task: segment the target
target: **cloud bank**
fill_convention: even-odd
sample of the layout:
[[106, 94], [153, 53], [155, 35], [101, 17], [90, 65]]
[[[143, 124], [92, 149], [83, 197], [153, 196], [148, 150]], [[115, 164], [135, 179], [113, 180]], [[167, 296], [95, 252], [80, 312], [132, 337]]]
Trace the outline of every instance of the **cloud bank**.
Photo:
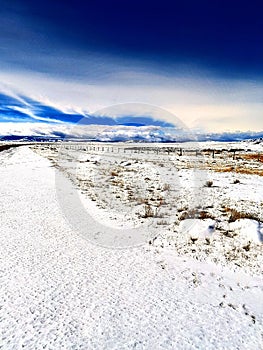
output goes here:
[[63, 111], [53, 106], [44, 103], [21, 94], [12, 94], [0, 93], [0, 123], [39, 123], [41, 122], [49, 124], [74, 124], [79, 123], [89, 125], [109, 125], [143, 126], [146, 125], [166, 127], [172, 127], [173, 124], [157, 118], [162, 115], [154, 114], [154, 110], [150, 115], [145, 115], [145, 109], [137, 109], [137, 112], [135, 113], [128, 109], [128, 105], [124, 105], [125, 107], [109, 108], [93, 114], [84, 111], [78, 112], [74, 111]]
[[[94, 114], [88, 113], [83, 110], [77, 111], [70, 109], [61, 110], [59, 107], [53, 106], [49, 103], [37, 100], [22, 94], [4, 91], [0, 95], [0, 140], [71, 140], [113, 142], [124, 141], [159, 142], [204, 141], [237, 141], [246, 139], [263, 137], [263, 132], [242, 131], [216, 133], [206, 132], [199, 128], [187, 128], [182, 122], [169, 112], [154, 106], [142, 104], [124, 104], [112, 106], [101, 110]], [[174, 123], [167, 122], [168, 119], [173, 119]]]

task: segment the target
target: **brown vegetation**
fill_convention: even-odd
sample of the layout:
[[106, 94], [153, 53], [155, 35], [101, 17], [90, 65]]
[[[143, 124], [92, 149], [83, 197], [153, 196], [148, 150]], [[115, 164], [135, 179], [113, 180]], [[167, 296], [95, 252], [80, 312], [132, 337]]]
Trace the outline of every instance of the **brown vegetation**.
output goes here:
[[263, 171], [262, 169], [258, 169], [248, 168], [237, 166], [238, 167], [230, 166], [213, 166], [215, 167], [211, 167], [211, 170], [218, 172], [233, 172], [243, 174], [256, 175], [263, 176]]
[[111, 171], [110, 174], [112, 177], [115, 177], [119, 175], [117, 171]]
[[208, 212], [204, 210], [202, 210], [192, 209], [188, 211], [185, 211], [181, 214], [179, 219], [182, 221], [182, 220], [191, 219], [214, 219], [214, 216]]
[[258, 161], [263, 163], [263, 154], [246, 154], [241, 156], [243, 159], [250, 160]]
[[253, 220], [260, 221], [259, 217], [250, 213], [240, 212], [238, 210], [231, 208], [226, 207], [225, 206], [224, 211], [230, 214], [229, 219], [228, 218], [229, 223], [234, 222], [237, 220], [242, 219], [249, 219]]

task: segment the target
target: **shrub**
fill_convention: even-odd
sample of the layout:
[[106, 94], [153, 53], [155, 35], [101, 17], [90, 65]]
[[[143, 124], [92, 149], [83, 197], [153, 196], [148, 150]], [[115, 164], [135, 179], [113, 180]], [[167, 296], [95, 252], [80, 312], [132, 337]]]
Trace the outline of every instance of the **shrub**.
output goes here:
[[169, 224], [168, 221], [162, 220], [160, 221], [159, 222], [158, 220], [157, 225], [168, 225]]
[[194, 219], [192, 218], [199, 219], [214, 219], [214, 216], [208, 212], [203, 210], [201, 210], [191, 209], [191, 210], [183, 212], [180, 217], [179, 219], [181, 220], [190, 219]]
[[148, 199], [144, 198], [139, 198], [137, 199], [138, 203], [139, 204], [148, 204]]
[[206, 211], [200, 211], [198, 214], [198, 218], [201, 219], [214, 219], [214, 216], [208, 212]]
[[145, 211], [143, 216], [141, 217], [144, 218], [154, 217], [154, 212], [151, 206], [147, 204], [146, 204], [144, 208]]
[[115, 171], [111, 171], [110, 174], [112, 177], [118, 176], [119, 174]]
[[181, 214], [179, 219], [182, 220], [190, 219], [198, 217], [197, 216], [197, 210], [193, 209], [188, 210], [190, 211], [185, 211]]
[[170, 191], [171, 187], [171, 185], [167, 183], [165, 183], [163, 187], [163, 191]]
[[239, 219], [245, 218], [243, 213], [240, 212], [235, 209], [230, 209], [230, 216], [228, 221], [230, 222], [234, 222]]
[[238, 210], [230, 208], [225, 208], [225, 211], [229, 213], [230, 213], [230, 215], [228, 221], [229, 223], [234, 222], [237, 220], [242, 219], [248, 219], [258, 221], [260, 221], [259, 217], [250, 213], [240, 212]]
[[213, 183], [213, 181], [209, 180], [207, 182], [206, 180], [205, 187], [212, 187]]

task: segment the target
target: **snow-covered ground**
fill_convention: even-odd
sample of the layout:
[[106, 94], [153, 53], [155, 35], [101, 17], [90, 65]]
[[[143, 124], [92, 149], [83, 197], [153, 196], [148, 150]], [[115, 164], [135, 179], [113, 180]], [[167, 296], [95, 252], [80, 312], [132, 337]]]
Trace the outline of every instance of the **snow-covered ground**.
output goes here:
[[[34, 151], [27, 146], [0, 152], [1, 178], [0, 196], [1, 228], [0, 263], [1, 279], [1, 306], [0, 310], [1, 348], [6, 349], [231, 349], [260, 349], [263, 343], [262, 218], [263, 195], [260, 191], [263, 181], [261, 176], [244, 173], [216, 172], [211, 169], [214, 159], [202, 158], [194, 168], [192, 156], [172, 154], [113, 152], [66, 150], [60, 151], [55, 147], [34, 147]], [[107, 229], [148, 226], [152, 228], [153, 237], [139, 246], [122, 249], [106, 248], [87, 239], [65, 218], [65, 211], [58, 196], [57, 167], [60, 173], [71, 179], [72, 192], [77, 191], [83, 204], [97, 222], [103, 222]], [[260, 161], [252, 160], [252, 166], [261, 167]], [[219, 161], [224, 165], [233, 162], [225, 158]], [[91, 238], [94, 229], [91, 225], [88, 229]]]
[[[234, 267], [239, 266], [254, 273], [262, 272], [263, 210], [263, 192], [259, 190], [263, 185], [263, 176], [256, 175], [262, 168], [262, 162], [252, 156], [256, 153], [245, 153], [249, 145], [218, 144], [214, 143], [214, 149], [225, 150], [212, 156], [211, 152], [196, 153], [196, 148], [209, 150], [209, 145], [186, 144], [181, 156], [168, 145], [131, 144], [110, 144], [70, 145], [66, 143], [60, 146], [42, 147], [33, 148], [36, 152], [49, 158], [56, 167], [72, 180], [79, 191], [76, 197], [82, 198], [79, 203], [73, 202], [73, 206], [86, 207], [84, 212], [88, 212], [94, 219], [93, 223], [87, 223], [83, 220], [82, 226], [94, 226], [96, 222], [103, 223], [108, 236], [113, 232], [107, 232], [107, 227], [119, 228], [124, 232], [131, 228], [144, 230], [148, 234], [144, 236], [138, 232], [130, 235], [137, 238], [139, 243], [146, 240], [156, 246], [173, 246], [181, 256], [187, 254], [199, 260], [210, 260]], [[82, 221], [74, 209], [70, 208], [65, 213], [73, 226], [78, 226], [78, 230], [82, 231], [78, 222]], [[72, 190], [59, 190], [62, 209], [72, 200]], [[108, 246], [110, 241], [104, 242], [106, 236], [100, 235], [96, 242]], [[234, 156], [227, 149], [240, 149], [242, 145], [245, 149]], [[137, 242], [129, 242], [126, 235], [123, 240], [127, 247]], [[92, 241], [96, 241], [93, 237], [84, 235]], [[110, 245], [116, 245], [116, 238]]]

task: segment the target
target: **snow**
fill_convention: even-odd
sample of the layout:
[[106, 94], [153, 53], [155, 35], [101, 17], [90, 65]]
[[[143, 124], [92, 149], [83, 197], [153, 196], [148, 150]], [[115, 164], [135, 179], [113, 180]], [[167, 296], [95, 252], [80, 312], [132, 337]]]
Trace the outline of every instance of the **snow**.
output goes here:
[[198, 239], [199, 238], [203, 238], [210, 237], [212, 233], [213, 233], [215, 229], [216, 223], [214, 220], [210, 219], [201, 220], [197, 219], [187, 219], [182, 221], [181, 221], [179, 225], [179, 231], [188, 235], [189, 235], [189, 237]]
[[254, 220], [246, 219], [240, 219], [232, 223], [230, 223], [230, 230], [238, 231], [240, 236], [244, 239], [244, 242], [251, 241], [259, 244], [263, 242], [263, 227], [262, 223], [260, 223]]
[[[189, 246], [188, 238], [178, 235], [180, 223], [172, 230], [174, 223], [158, 227], [159, 236], [154, 242], [124, 249], [107, 248], [93, 244], [69, 224], [56, 192], [56, 163], [51, 151], [41, 151], [48, 159], [42, 157], [27, 147], [0, 152], [1, 174], [0, 200], [1, 223], [0, 268], [1, 272], [0, 307], [1, 341], [0, 346], [4, 349], [63, 349], [191, 349], [195, 348], [212, 349], [259, 349], [262, 345], [263, 308], [262, 257], [262, 246], [257, 242], [252, 243], [248, 262], [239, 268], [220, 260], [220, 253], [231, 239], [210, 228], [214, 225], [214, 219], [198, 220], [195, 225], [190, 225], [196, 238], [200, 232], [202, 239]], [[220, 209], [216, 202], [236, 205], [238, 199], [232, 199], [233, 189], [243, 188], [244, 196], [240, 208], [253, 204], [255, 208], [262, 200], [262, 195], [249, 194], [251, 187], [262, 185], [261, 178], [240, 174], [241, 183], [233, 186], [230, 173], [209, 173], [209, 177], [213, 175], [214, 187], [201, 189], [205, 194], [204, 199], [210, 198], [215, 205], [211, 210], [216, 216]], [[161, 183], [153, 188], [153, 195], [160, 195], [164, 178], [169, 184], [168, 169], [157, 164], [153, 171], [142, 163], [131, 162], [134, 170], [149, 177], [149, 186], [152, 186], [152, 179], [158, 171]], [[90, 207], [85, 186], [77, 189], [80, 198], [97, 220], [102, 220], [110, 210], [106, 208]], [[186, 180], [184, 188], [179, 189], [187, 195], [177, 206], [182, 206], [197, 193], [188, 187], [191, 182], [191, 169], [181, 169], [180, 175]], [[242, 228], [240, 237], [243, 241], [246, 229], [251, 228], [251, 235], [255, 237], [256, 223], [252, 220], [242, 219], [229, 224], [234, 231]], [[124, 220], [120, 214], [115, 220], [115, 211], [120, 213], [121, 206], [128, 211], [120, 198], [121, 202], [113, 201], [110, 211], [118, 227]], [[211, 248], [218, 259], [217, 265], [209, 258], [201, 259], [206, 247]], [[120, 176], [131, 185], [135, 183], [126, 171], [120, 168]], [[174, 192], [166, 190], [165, 199], [171, 204]], [[83, 166], [92, 162], [79, 164], [76, 175], [85, 174]], [[96, 169], [95, 176], [102, 176], [97, 184], [102, 184], [104, 178], [100, 168]], [[206, 246], [203, 240], [210, 236], [214, 247]], [[134, 212], [130, 218], [135, 220], [135, 227], [139, 222], [138, 215]], [[70, 173], [69, 162], [63, 171], [67, 177]], [[189, 250], [199, 251], [200, 259]], [[76, 183], [72, 183], [71, 191], [76, 191]], [[108, 158], [106, 169], [111, 163], [113, 158]], [[89, 230], [91, 234], [94, 228], [90, 225]], [[108, 231], [113, 226], [106, 224]], [[172, 242], [179, 244], [176, 249]], [[103, 164], [101, 156], [97, 160]], [[99, 195], [95, 203], [100, 201]]]

